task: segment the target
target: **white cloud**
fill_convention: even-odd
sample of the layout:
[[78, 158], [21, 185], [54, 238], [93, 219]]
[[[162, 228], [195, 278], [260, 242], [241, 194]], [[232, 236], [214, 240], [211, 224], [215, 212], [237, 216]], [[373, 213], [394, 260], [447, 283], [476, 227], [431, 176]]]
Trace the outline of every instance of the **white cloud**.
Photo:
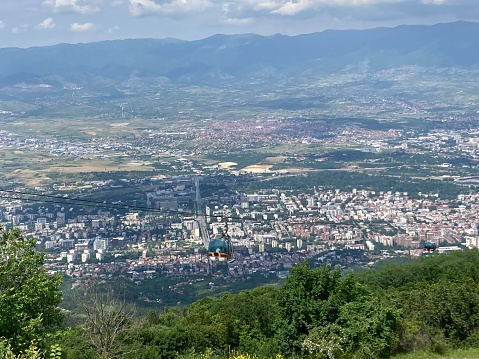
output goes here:
[[[231, 0], [222, 5], [223, 13], [232, 18], [246, 18], [271, 15], [278, 15], [291, 16], [308, 11], [311, 13], [317, 12], [328, 11], [332, 9], [345, 12], [352, 11], [356, 14], [363, 9], [367, 12], [375, 7], [393, 5], [403, 5], [408, 8], [413, 9], [420, 6], [452, 4], [452, 0]], [[462, 3], [473, 0], [458, 0]], [[137, 1], [152, 1], [150, 0], [134, 0]]]
[[422, 0], [420, 1], [424, 4], [428, 4], [441, 5], [446, 3], [448, 1], [446, 0]]
[[6, 25], [1, 21], [0, 22], [0, 30], [4, 29]]
[[[473, 7], [478, 0], [128, 0], [130, 16], [139, 17], [151, 15], [175, 17], [184, 17], [192, 13], [202, 13], [216, 19], [217, 23], [228, 24], [250, 23], [254, 18], [283, 17], [311, 18], [317, 16], [323, 20], [327, 18], [336, 18], [356, 20], [361, 21], [374, 18], [378, 21], [382, 18], [386, 21], [390, 20], [392, 15], [398, 19], [402, 17], [409, 18], [428, 17], [440, 14], [453, 14], [456, 10], [464, 13], [466, 7]], [[126, 0], [109, 0], [112, 5], [117, 2], [126, 2]], [[196, 19], [192, 19], [192, 24], [196, 23]], [[267, 27], [267, 23], [262, 26]], [[429, 10], [434, 12], [428, 13]]]
[[317, 5], [328, 6], [360, 6], [365, 5], [384, 4], [404, 2], [412, 2], [409, 0], [316, 0], [311, 2]]
[[222, 23], [230, 25], [247, 25], [252, 23], [253, 22], [253, 18], [226, 18], [222, 20]]
[[125, 2], [122, 0], [113, 0], [111, 3], [112, 6], [115, 7], [120, 6]]
[[94, 28], [94, 24], [89, 22], [85, 23], [72, 23], [70, 26], [71, 31], [76, 32], [82, 32], [91, 30]]
[[278, 8], [272, 11], [273, 14], [288, 15], [294, 15], [309, 8], [311, 5], [309, 1], [307, 0], [298, 0], [300, 1], [292, 2], [294, 1], [289, 1], [284, 3]]
[[[277, 7], [271, 11], [272, 14], [287, 15], [294, 15], [305, 10], [315, 9], [319, 9], [327, 7], [356, 7], [385, 4], [408, 2], [408, 0], [285, 0], [287, 1], [281, 0]], [[445, 0], [420, 0], [425, 1], [439, 2]]]
[[40, 29], [38, 30], [47, 29], [51, 29], [55, 28], [56, 24], [54, 22], [53, 18], [49, 17], [50, 18], [47, 18], [40, 23], [35, 26], [35, 29]]
[[119, 26], [115, 25], [115, 26], [108, 28], [107, 33], [110, 34], [111, 34], [119, 30]]
[[101, 9], [97, 6], [92, 4], [87, 3], [81, 0], [44, 0], [43, 5], [53, 8], [53, 12], [74, 12], [82, 14], [85, 14], [99, 11]]
[[275, 1], [262, 1], [256, 2], [258, 1], [252, 1], [254, 2], [250, 2], [254, 10], [272, 10], [276, 9], [281, 6], [281, 2]]
[[14, 34], [18, 34], [23, 33], [27, 30], [28, 26], [28, 24], [22, 24], [22, 25], [14, 27], [11, 29], [11, 33]]
[[186, 13], [202, 11], [209, 7], [211, 4], [209, 0], [173, 0], [169, 2], [165, 2], [160, 4], [155, 2], [154, 0], [130, 0], [130, 14], [137, 17], [140, 16], [157, 14], [170, 15], [176, 15]]

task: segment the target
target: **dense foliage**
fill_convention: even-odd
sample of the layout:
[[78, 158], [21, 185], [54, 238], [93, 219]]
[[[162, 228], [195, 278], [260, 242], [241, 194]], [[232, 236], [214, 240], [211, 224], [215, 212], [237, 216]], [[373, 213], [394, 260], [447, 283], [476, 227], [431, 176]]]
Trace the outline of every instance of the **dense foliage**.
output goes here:
[[426, 180], [403, 176], [403, 177], [383, 175], [371, 175], [367, 173], [344, 171], [340, 171], [326, 171], [318, 173], [312, 173], [302, 176], [290, 176], [278, 177], [262, 182], [253, 182], [239, 185], [238, 190], [249, 193], [263, 189], [300, 190], [309, 191], [316, 186], [332, 189], [339, 189], [343, 191], [350, 191], [354, 188], [360, 190], [385, 191], [389, 190], [403, 192], [407, 192], [409, 197], [413, 198], [417, 198], [419, 192], [426, 194], [438, 194], [441, 199], [455, 199], [460, 193], [468, 193], [472, 190], [467, 187], [462, 187], [450, 182], [430, 179]]
[[3, 233], [1, 245], [2, 259], [0, 266], [0, 317], [1, 323], [0, 353], [5, 357], [43, 358], [45, 353], [66, 358], [129, 358], [133, 359], [194, 358], [340, 358], [388, 358], [397, 354], [420, 350], [441, 353], [454, 348], [479, 348], [479, 251], [473, 250], [452, 254], [426, 257], [402, 265], [390, 264], [356, 274], [343, 274], [339, 269], [326, 266], [311, 269], [307, 261], [294, 266], [283, 287], [265, 286], [235, 294], [225, 293], [218, 297], [206, 297], [186, 307], [175, 306], [160, 314], [152, 310], [142, 317], [136, 316], [123, 298], [98, 287], [87, 287], [86, 294], [78, 298], [84, 311], [79, 321], [57, 332], [54, 340], [61, 346], [48, 349], [48, 335], [61, 321], [58, 305], [61, 297], [58, 291], [59, 278], [46, 276], [42, 255], [34, 251], [34, 242], [23, 239], [17, 231]]
[[[440, 353], [453, 348], [479, 347], [479, 251], [471, 250], [465, 252], [423, 258], [404, 265], [390, 264], [358, 274], [343, 275], [339, 269], [328, 267], [310, 268], [308, 262], [300, 263], [293, 268], [284, 286], [280, 288], [266, 286], [236, 294], [226, 293], [217, 298], [208, 297], [194, 303], [187, 308], [174, 307], [160, 314], [150, 310], [134, 334], [124, 338], [124, 344], [133, 350], [124, 353], [124, 358], [219, 358], [234, 357], [269, 358], [313, 357], [318, 358], [387, 358], [399, 353], [420, 350]], [[76, 344], [64, 350], [67, 357], [75, 358], [75, 345], [88, 348], [88, 343], [79, 341], [77, 336]], [[97, 358], [93, 352], [88, 357]]]
[[63, 297], [59, 287], [61, 280], [59, 276], [49, 276], [43, 265], [43, 254], [36, 252], [35, 247], [36, 241], [23, 238], [17, 228], [11, 231], [3, 231], [0, 237], [0, 339], [7, 341], [8, 345], [12, 352], [17, 353], [30, 349], [33, 345], [40, 348], [46, 347], [48, 334], [53, 332], [63, 321], [59, 306]]

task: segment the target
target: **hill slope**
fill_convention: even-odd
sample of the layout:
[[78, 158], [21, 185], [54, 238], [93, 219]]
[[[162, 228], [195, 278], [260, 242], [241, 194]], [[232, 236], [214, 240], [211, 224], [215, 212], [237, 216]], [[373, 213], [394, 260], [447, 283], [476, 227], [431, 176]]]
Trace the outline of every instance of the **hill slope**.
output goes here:
[[199, 41], [183, 41], [171, 39], [156, 40], [152, 39], [123, 40], [71, 45], [67, 44], [26, 49], [10, 48], [0, 49], [0, 86], [16, 85], [20, 83], [37, 84], [45, 83], [52, 85], [104, 83], [109, 84], [120, 83], [132, 78], [152, 78], [163, 77], [176, 82], [187, 82], [193, 84], [259, 80], [275, 81], [281, 78], [339, 72], [352, 67], [374, 71], [408, 65], [416, 65], [426, 67], [452, 67], [479, 68], [479, 23], [456, 22], [431, 26], [405, 26], [364, 30], [327, 31], [305, 35], [291, 36], [276, 35], [267, 37], [249, 34], [241, 35], [216, 35]]

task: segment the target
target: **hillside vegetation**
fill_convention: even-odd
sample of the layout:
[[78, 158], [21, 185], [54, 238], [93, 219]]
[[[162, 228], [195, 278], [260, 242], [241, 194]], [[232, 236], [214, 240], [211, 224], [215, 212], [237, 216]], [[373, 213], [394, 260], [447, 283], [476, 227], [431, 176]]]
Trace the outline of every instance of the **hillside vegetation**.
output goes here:
[[[24, 240], [15, 232], [4, 232], [1, 251], [6, 259], [0, 278], [0, 307], [1, 311], [0, 354], [10, 358], [40, 358], [46, 355], [57, 358], [129, 358], [133, 359], [202, 358], [328, 358], [387, 358], [400, 355], [401, 358], [438, 357], [454, 349], [468, 357], [479, 349], [479, 250], [473, 250], [445, 255], [425, 257], [403, 265], [391, 264], [357, 274], [344, 274], [337, 268], [326, 266], [310, 268], [308, 261], [295, 265], [282, 288], [266, 286], [234, 294], [225, 293], [218, 297], [208, 297], [195, 302], [188, 307], [174, 306], [162, 313], [151, 311], [141, 315], [121, 296], [122, 286], [107, 288], [97, 282], [81, 289], [74, 298], [78, 309], [66, 316], [63, 328], [59, 327], [60, 319], [57, 305], [59, 301], [58, 276], [49, 281], [40, 265], [43, 257], [32, 252], [34, 242]], [[18, 268], [25, 268], [20, 277], [26, 284], [41, 280], [46, 285], [37, 293], [28, 293], [31, 286], [14, 286], [11, 281]], [[13, 302], [15, 311], [8, 311]], [[44, 302], [47, 297], [56, 301]]]
[[[282, 288], [262, 287], [234, 295], [226, 293], [218, 298], [206, 298], [196, 302], [187, 308], [174, 307], [161, 314], [150, 312], [141, 323], [136, 323], [135, 332], [118, 341], [115, 348], [128, 358], [222, 358], [237, 356], [262, 358], [297, 357], [334, 358], [387, 358], [398, 354], [419, 351], [441, 354], [455, 348], [479, 348], [479, 251], [471, 250], [466, 252], [423, 258], [406, 265], [389, 265], [359, 274], [342, 275], [340, 271], [327, 266], [311, 269], [307, 262], [296, 265]], [[77, 339], [82, 330], [78, 327], [70, 330], [64, 338], [63, 348], [67, 357], [73, 357], [78, 344], [72, 345], [71, 335]], [[81, 346], [91, 349], [86, 340]], [[92, 350], [90, 358], [98, 357]]]

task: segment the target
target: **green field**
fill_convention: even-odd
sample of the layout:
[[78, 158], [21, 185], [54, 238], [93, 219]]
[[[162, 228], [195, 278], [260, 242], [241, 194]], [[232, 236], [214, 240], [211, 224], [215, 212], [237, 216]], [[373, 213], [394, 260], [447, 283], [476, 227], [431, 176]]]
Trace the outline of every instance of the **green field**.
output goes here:
[[471, 349], [460, 349], [448, 351], [444, 354], [440, 354], [420, 351], [416, 352], [398, 355], [391, 358], [394, 359], [475, 359], [479, 358], [479, 348], [473, 348]]

